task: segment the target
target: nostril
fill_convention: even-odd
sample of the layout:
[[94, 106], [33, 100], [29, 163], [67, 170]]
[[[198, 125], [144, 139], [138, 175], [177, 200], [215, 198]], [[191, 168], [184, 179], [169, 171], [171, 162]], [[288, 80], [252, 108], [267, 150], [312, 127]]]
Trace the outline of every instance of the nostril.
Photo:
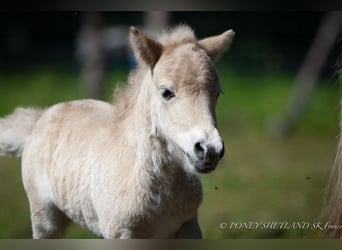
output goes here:
[[205, 157], [206, 152], [206, 148], [203, 142], [197, 142], [194, 147], [194, 151], [196, 156], [201, 160], [203, 160]]

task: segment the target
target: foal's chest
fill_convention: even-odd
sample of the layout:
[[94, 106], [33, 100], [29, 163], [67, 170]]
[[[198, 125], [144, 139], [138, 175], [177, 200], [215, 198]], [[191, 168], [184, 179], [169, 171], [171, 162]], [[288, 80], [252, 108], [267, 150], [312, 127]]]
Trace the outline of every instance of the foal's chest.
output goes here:
[[166, 234], [169, 237], [173, 237], [175, 232], [182, 226], [182, 224], [189, 220], [195, 216], [200, 205], [202, 200], [202, 187], [199, 179], [197, 178], [189, 180], [184, 180], [183, 181], [181, 177], [180, 180], [170, 186], [168, 192], [163, 185], [160, 189], [161, 195], [161, 199], [157, 214], [159, 214], [155, 223], [156, 234], [160, 234], [161, 237], [165, 237]]

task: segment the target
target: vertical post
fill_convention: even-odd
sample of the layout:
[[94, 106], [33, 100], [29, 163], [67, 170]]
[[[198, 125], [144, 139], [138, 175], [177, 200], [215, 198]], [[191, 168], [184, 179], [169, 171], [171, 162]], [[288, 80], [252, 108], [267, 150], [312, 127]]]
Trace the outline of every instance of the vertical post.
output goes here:
[[97, 12], [86, 12], [81, 15], [81, 26], [78, 38], [78, 54], [81, 66], [81, 76], [82, 82], [81, 87], [86, 97], [91, 98], [98, 99], [102, 99], [104, 96], [104, 83], [103, 83], [105, 64], [105, 52], [102, 43], [100, 34], [102, 29], [102, 17], [101, 13]]
[[342, 12], [330, 12], [325, 15], [320, 25], [313, 41], [296, 76], [294, 81], [294, 85], [290, 99], [286, 110], [277, 124], [274, 129], [277, 135], [283, 135], [291, 131], [295, 126], [305, 111], [314, 88], [331, 50], [341, 30], [342, 16]]
[[161, 31], [162, 30], [164, 30], [167, 25], [168, 25], [170, 17], [170, 13], [166, 11], [146, 11], [144, 17], [144, 28], [146, 31], [147, 32], [153, 35], [154, 35]]

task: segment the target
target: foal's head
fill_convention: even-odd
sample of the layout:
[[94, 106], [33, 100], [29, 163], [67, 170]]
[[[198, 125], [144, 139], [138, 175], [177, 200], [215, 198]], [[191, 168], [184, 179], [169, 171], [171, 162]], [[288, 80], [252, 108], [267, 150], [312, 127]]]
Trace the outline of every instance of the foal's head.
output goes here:
[[136, 29], [132, 27], [130, 31], [130, 40], [138, 61], [147, 65], [151, 71], [152, 87], [151, 101], [152, 107], [152, 118], [159, 133], [175, 148], [180, 151], [191, 170], [195, 170], [200, 173], [207, 173], [215, 169], [218, 162], [224, 155], [224, 144], [216, 127], [215, 105], [221, 90], [219, 80], [213, 64], [230, 43], [235, 33], [231, 30], [227, 31], [219, 35], [197, 41], [190, 27], [181, 26], [166, 34], [157, 41], [143, 34]]

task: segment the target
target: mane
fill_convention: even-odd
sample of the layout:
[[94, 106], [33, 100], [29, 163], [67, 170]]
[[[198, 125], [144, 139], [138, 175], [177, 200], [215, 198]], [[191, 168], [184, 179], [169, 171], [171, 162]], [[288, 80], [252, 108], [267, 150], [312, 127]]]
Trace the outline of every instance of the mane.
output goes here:
[[[341, 136], [338, 145], [338, 147], [334, 164], [331, 171], [327, 186], [325, 191], [324, 204], [323, 210], [320, 219], [325, 223], [329, 223], [333, 225], [340, 225], [342, 218], [341, 213], [342, 215], [342, 207], [341, 203], [342, 197], [341, 193], [342, 187], [342, 139]], [[323, 237], [331, 238], [341, 238], [342, 234], [341, 229], [333, 227], [332, 228], [328, 227], [330, 228], [325, 229], [323, 233]]]
[[[329, 223], [335, 225], [341, 225], [342, 221], [342, 100], [341, 98], [340, 107], [340, 129], [338, 145], [334, 163], [330, 173], [327, 186], [325, 190], [324, 201], [323, 209], [321, 214], [320, 219], [326, 223]], [[342, 228], [328, 227], [323, 233], [323, 237], [330, 238], [342, 238]], [[338, 77], [341, 84], [342, 82], [342, 54], [339, 56], [337, 65], [339, 69], [337, 71]]]
[[131, 110], [135, 103], [134, 99], [136, 100], [139, 94], [139, 83], [138, 79], [143, 79], [145, 73], [148, 68], [144, 65], [138, 65], [136, 69], [131, 70], [128, 76], [127, 84], [118, 84], [115, 89], [113, 95], [113, 99], [112, 103], [115, 108], [116, 119], [122, 120], [128, 115], [128, 111]]
[[[147, 71], [149, 67], [144, 64], [138, 64], [135, 69], [132, 69], [128, 77], [127, 84], [121, 84], [117, 86], [113, 94], [113, 99], [112, 103], [115, 107], [116, 118], [121, 119], [125, 118], [128, 114], [128, 112], [134, 105], [139, 93], [139, 89], [140, 83]], [[161, 33], [157, 39], [161, 43], [166, 47], [173, 47], [185, 43], [191, 42], [195, 42], [196, 38], [193, 30], [189, 26], [182, 24], [169, 29]]]

